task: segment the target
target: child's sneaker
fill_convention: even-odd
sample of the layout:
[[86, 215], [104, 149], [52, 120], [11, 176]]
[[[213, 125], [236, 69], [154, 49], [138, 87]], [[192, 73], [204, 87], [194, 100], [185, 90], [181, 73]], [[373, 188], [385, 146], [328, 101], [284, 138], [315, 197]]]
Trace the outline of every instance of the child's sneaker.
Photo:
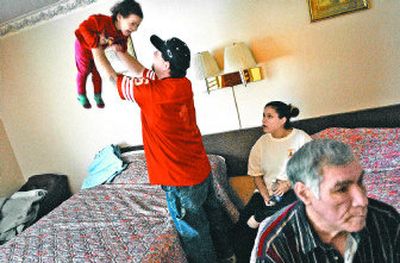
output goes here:
[[253, 216], [255, 215], [252, 215], [247, 222], [247, 224], [250, 228], [257, 229], [259, 227], [260, 223], [261, 222], [256, 221], [255, 217]]
[[77, 98], [80, 104], [86, 109], [92, 108], [91, 107], [91, 105], [86, 95], [84, 94], [79, 94]]
[[95, 94], [94, 97], [94, 99], [96, 103], [98, 108], [104, 108], [105, 106], [104, 101], [102, 99], [101, 94]]

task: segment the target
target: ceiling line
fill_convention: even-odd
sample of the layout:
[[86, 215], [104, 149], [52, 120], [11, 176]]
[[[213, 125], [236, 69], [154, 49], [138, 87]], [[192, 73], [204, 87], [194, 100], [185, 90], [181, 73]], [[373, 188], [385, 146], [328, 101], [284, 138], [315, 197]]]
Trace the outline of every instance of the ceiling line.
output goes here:
[[93, 3], [98, 0], [64, 0], [35, 11], [23, 16], [18, 17], [4, 23], [0, 24], [0, 38], [12, 32], [16, 32], [25, 28], [36, 24], [43, 21], [49, 20], [57, 16], [62, 14], [66, 14], [79, 7], [85, 6]]

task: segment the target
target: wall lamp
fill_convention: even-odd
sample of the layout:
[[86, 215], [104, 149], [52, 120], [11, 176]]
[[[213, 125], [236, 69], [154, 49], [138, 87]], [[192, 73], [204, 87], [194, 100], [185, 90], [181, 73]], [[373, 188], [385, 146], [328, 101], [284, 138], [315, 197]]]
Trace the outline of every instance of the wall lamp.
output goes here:
[[256, 66], [256, 62], [250, 50], [242, 41], [238, 43], [234, 43], [224, 49], [224, 63], [225, 65], [223, 73], [220, 69], [214, 57], [207, 51], [200, 52], [195, 55], [194, 58], [195, 67], [197, 78], [206, 80], [207, 92], [209, 93], [213, 90], [227, 87], [231, 87], [242, 84], [246, 86], [248, 82], [254, 82], [262, 79], [261, 72], [261, 68]]
[[234, 43], [224, 49], [224, 61], [225, 67], [222, 73], [214, 57], [207, 51], [197, 53], [194, 57], [194, 62], [197, 78], [205, 80], [208, 93], [219, 88], [232, 87], [232, 92], [239, 123], [239, 127], [242, 128], [242, 127], [234, 86], [244, 84], [246, 87], [247, 83], [257, 81], [262, 79], [261, 72], [261, 68], [256, 66], [256, 62], [250, 50], [243, 42]]

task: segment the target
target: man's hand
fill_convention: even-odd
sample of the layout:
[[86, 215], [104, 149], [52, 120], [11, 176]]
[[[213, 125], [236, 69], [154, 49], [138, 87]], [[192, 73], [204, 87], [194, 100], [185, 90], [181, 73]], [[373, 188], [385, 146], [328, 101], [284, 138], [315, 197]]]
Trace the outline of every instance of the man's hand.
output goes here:
[[117, 55], [126, 66], [133, 77], [142, 77], [144, 69], [145, 69], [143, 65], [139, 62], [138, 63], [137, 59], [128, 54], [128, 52], [117, 52]]
[[93, 56], [96, 67], [103, 79], [108, 79], [112, 78], [116, 79], [117, 78], [117, 74], [106, 57], [104, 53], [104, 49], [100, 48], [93, 48], [92, 51]]
[[113, 51], [118, 52], [122, 52], [124, 51], [122, 45], [118, 44], [112, 44], [110, 47]]

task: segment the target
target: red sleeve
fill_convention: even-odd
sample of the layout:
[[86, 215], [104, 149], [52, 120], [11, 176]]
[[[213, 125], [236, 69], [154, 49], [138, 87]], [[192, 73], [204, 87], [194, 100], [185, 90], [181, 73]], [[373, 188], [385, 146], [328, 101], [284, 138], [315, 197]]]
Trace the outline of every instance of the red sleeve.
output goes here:
[[124, 100], [134, 101], [134, 89], [135, 87], [141, 89], [146, 89], [151, 80], [155, 80], [157, 78], [153, 70], [145, 69], [141, 78], [132, 78], [128, 76], [122, 75], [118, 75], [117, 80], [117, 88], [120, 98]]
[[133, 95], [133, 80], [131, 77], [120, 74], [119, 74], [117, 78], [117, 87], [120, 98], [124, 100], [129, 100], [133, 101], [134, 100]]
[[77, 30], [89, 48], [94, 48], [98, 47], [99, 37], [100, 33], [103, 29], [96, 16], [92, 15], [94, 16], [91, 16], [86, 20], [82, 22]]

